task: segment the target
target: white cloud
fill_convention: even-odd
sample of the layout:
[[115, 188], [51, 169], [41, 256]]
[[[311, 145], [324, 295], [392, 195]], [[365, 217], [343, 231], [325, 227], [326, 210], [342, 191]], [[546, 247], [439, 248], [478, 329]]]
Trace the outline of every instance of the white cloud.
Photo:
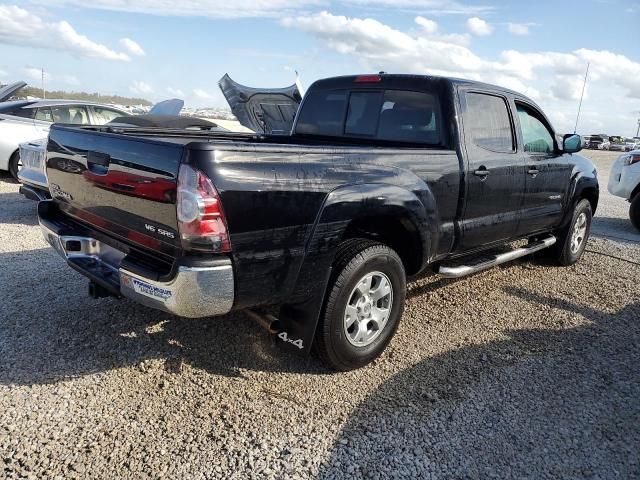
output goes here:
[[186, 96], [185, 95], [184, 91], [180, 89], [176, 89], [171, 87], [167, 87], [166, 90], [169, 95], [176, 97], [184, 98]]
[[508, 23], [507, 28], [509, 32], [515, 35], [522, 36], [529, 35], [530, 33], [529, 29], [529, 25], [525, 24], [512, 23]]
[[[31, 0], [46, 6], [68, 6], [165, 16], [223, 18], [268, 17], [280, 17], [305, 12], [312, 8], [326, 7], [330, 4], [329, 0], [238, 0], [234, 1], [222, 0], [185, 0], [179, 1], [159, 0], [93, 0], [89, 3], [85, 0]], [[354, 7], [361, 7], [400, 8], [413, 11], [429, 11], [432, 15], [454, 14], [477, 15], [493, 11], [494, 7], [486, 5], [471, 5], [455, 0], [346, 0], [342, 2]]]
[[403, 10], [418, 11], [428, 11], [433, 15], [458, 14], [462, 14], [466, 15], [486, 13], [494, 10], [494, 6], [484, 5], [472, 5], [452, 0], [347, 0], [347, 3], [369, 7], [374, 6], [392, 8], [402, 8]]
[[46, 22], [36, 15], [26, 10], [16, 6], [8, 6], [0, 5], [0, 17], [2, 21], [0, 25], [0, 44], [8, 44], [22, 47], [27, 46], [39, 48], [65, 51], [79, 56], [112, 60], [129, 61], [129, 56], [124, 53], [119, 53], [80, 34], [66, 21], [54, 22]]
[[121, 45], [129, 54], [137, 56], [144, 56], [145, 52], [138, 43], [128, 38], [123, 38], [119, 40]]
[[484, 20], [477, 17], [472, 17], [467, 20], [466, 26], [470, 33], [477, 36], [486, 36], [491, 35], [493, 31], [493, 27]]
[[425, 33], [430, 34], [435, 34], [438, 30], [438, 25], [435, 21], [425, 18], [421, 16], [415, 17], [415, 23], [422, 27]]
[[422, 29], [411, 34], [400, 31], [372, 18], [350, 18], [322, 12], [309, 16], [287, 17], [280, 22], [285, 26], [307, 32], [316, 37], [327, 48], [352, 57], [362, 65], [364, 71], [383, 71], [454, 76], [494, 83], [515, 90], [531, 97], [548, 110], [554, 123], [566, 131], [574, 131], [570, 121], [575, 114], [587, 63], [591, 63], [587, 93], [583, 107], [585, 131], [595, 129], [596, 120], [607, 125], [613, 131], [624, 133], [628, 120], [618, 112], [636, 110], [640, 99], [640, 63], [613, 52], [582, 49], [569, 52], [545, 51], [524, 53], [514, 50], [505, 50], [496, 57], [488, 58], [477, 54], [469, 47], [450, 38], [460, 34], [429, 33]]
[[179, 1], [159, 0], [93, 0], [89, 3], [85, 0], [33, 0], [43, 5], [67, 7], [68, 6], [125, 12], [165, 16], [221, 18], [275, 17], [285, 14], [290, 14], [311, 7], [315, 7], [326, 4], [325, 0], [297, 0], [293, 2], [289, 0], [238, 0], [234, 1], [222, 0], [185, 0]]
[[140, 81], [134, 80], [132, 84], [130, 85], [129, 90], [133, 93], [139, 95], [148, 95], [154, 92], [153, 87], [144, 81]]
[[197, 98], [201, 100], [211, 100], [215, 98], [215, 96], [202, 89], [197, 88], [193, 90], [193, 95]]
[[[43, 73], [41, 69], [35, 67], [27, 66], [22, 69], [24, 74], [28, 79], [41, 81]], [[45, 80], [50, 79], [50, 74], [47, 72], [44, 73]]]

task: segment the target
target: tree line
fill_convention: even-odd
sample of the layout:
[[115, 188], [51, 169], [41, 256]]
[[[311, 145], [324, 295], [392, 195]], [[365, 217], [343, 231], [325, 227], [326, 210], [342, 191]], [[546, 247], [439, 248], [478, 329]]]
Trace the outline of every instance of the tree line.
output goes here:
[[[128, 97], [117, 95], [106, 95], [95, 93], [55, 90], [46, 90], [46, 98], [57, 99], [78, 100], [108, 104], [131, 105], [152, 105], [152, 103], [146, 99], [134, 97]], [[27, 86], [20, 90], [18, 96], [23, 97], [30, 96], [42, 98], [42, 89], [37, 87]]]

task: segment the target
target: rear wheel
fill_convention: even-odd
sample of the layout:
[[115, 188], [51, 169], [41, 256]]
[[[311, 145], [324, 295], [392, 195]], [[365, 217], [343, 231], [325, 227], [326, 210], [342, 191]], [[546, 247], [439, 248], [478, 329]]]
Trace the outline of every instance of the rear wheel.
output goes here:
[[9, 161], [9, 171], [10, 175], [14, 178], [15, 181], [19, 182], [18, 176], [18, 172], [21, 167], [20, 157], [18, 151], [17, 151], [15, 152], [14, 152]]
[[394, 250], [382, 244], [363, 239], [349, 239], [340, 246], [333, 268], [334, 273], [331, 280], [315, 339], [315, 348], [323, 362], [333, 369], [346, 371], [364, 366], [380, 355], [387, 345], [396, 331], [403, 312], [406, 293], [406, 281], [404, 268], [401, 260]]
[[584, 252], [589, 237], [592, 218], [592, 210], [590, 202], [586, 199], [582, 199], [575, 205], [572, 218], [568, 226], [561, 232], [557, 234], [557, 242], [552, 251], [553, 260], [560, 265], [567, 266], [574, 264], [579, 260]]
[[640, 193], [637, 193], [633, 199], [632, 198], [631, 204], [629, 210], [629, 215], [631, 222], [636, 229], [640, 230]]

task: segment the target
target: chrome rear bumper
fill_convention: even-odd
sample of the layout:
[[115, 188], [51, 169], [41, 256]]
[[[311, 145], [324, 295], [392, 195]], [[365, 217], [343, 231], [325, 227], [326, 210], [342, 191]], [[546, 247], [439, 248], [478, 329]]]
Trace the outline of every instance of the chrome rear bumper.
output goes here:
[[227, 314], [232, 308], [234, 300], [234, 278], [232, 265], [230, 259], [221, 259], [211, 266], [177, 266], [174, 277], [166, 281], [159, 281], [147, 278], [119, 266], [126, 254], [91, 237], [78, 235], [61, 235], [52, 230], [40, 218], [40, 224], [45, 240], [75, 269], [116, 296], [124, 296], [144, 305], [184, 317], [195, 318]]

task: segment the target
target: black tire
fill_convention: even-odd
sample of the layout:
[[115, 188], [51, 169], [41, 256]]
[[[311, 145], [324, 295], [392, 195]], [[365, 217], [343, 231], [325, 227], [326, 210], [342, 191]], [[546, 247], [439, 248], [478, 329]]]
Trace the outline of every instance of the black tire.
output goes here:
[[9, 172], [10, 174], [16, 182], [19, 182], [18, 176], [19, 164], [19, 152], [15, 151], [10, 158], [8, 168], [9, 168]]
[[[590, 202], [586, 199], [582, 199], [575, 204], [573, 214], [569, 224], [560, 232], [556, 232], [557, 242], [552, 249], [550, 253], [553, 261], [559, 265], [564, 266], [569, 266], [574, 264], [579, 261], [583, 254], [589, 237], [592, 220], [592, 210]], [[578, 226], [576, 222], [583, 213], [585, 215], [586, 229], [578, 248], [575, 248], [574, 240], [573, 236]]]
[[[371, 362], [382, 353], [395, 333], [404, 309], [406, 293], [406, 274], [401, 260], [395, 251], [383, 244], [364, 239], [349, 239], [341, 244], [338, 250], [316, 334], [314, 347], [320, 358], [327, 366], [335, 370], [346, 371], [361, 367]], [[369, 344], [362, 346], [355, 345], [347, 337], [348, 333], [345, 324], [345, 314], [348, 303], [353, 300], [356, 287], [363, 278], [373, 272], [382, 273], [391, 286], [391, 304], [386, 322]]]
[[640, 231], [640, 193], [637, 193], [631, 201], [631, 204], [629, 210], [629, 216], [632, 224], [636, 229]]

